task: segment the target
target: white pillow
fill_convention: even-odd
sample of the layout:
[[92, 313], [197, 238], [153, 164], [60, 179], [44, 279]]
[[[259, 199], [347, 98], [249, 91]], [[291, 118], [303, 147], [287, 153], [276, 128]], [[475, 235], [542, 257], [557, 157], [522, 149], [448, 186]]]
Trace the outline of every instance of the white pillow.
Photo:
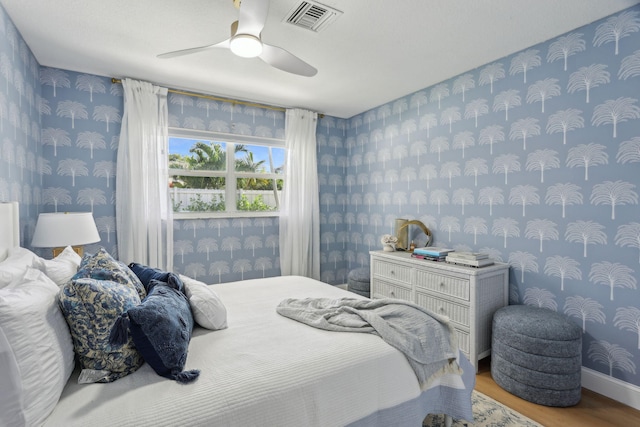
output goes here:
[[227, 313], [226, 308], [211, 286], [204, 283], [183, 275], [179, 275], [185, 286], [185, 294], [189, 301], [194, 320], [202, 327], [213, 330], [217, 330], [227, 328]]
[[41, 271], [29, 267], [22, 281], [17, 281], [0, 290], [0, 379], [0, 425], [41, 425], [54, 408], [74, 368], [74, 359], [73, 346], [68, 326], [59, 308], [57, 298], [59, 287]]
[[51, 260], [44, 260], [47, 276], [53, 280], [59, 287], [67, 283], [77, 272], [82, 259], [73, 249], [71, 246], [67, 246], [58, 256]]
[[25, 248], [20, 247], [16, 247], [9, 250], [8, 256], [4, 261], [0, 262], [0, 289], [17, 280], [21, 280], [27, 270], [27, 268], [32, 267], [42, 271], [45, 271], [44, 259]]

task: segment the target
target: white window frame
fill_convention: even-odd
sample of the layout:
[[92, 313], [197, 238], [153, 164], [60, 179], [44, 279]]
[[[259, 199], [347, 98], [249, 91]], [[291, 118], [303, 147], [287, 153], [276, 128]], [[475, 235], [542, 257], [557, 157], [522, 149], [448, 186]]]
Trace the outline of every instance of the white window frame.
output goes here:
[[284, 180], [284, 174], [268, 173], [257, 174], [248, 172], [239, 172], [235, 170], [235, 144], [241, 144], [285, 148], [285, 139], [260, 137], [208, 131], [168, 127], [168, 137], [191, 139], [200, 139], [210, 141], [226, 142], [226, 158], [227, 162], [225, 171], [186, 171], [182, 169], [169, 169], [168, 178], [178, 175], [185, 176], [209, 176], [225, 178], [225, 211], [205, 212], [173, 212], [173, 219], [180, 219], [258, 217], [280, 217], [279, 206], [276, 211], [241, 211], [237, 210], [236, 196], [237, 192], [237, 178], [258, 177], [265, 179]]

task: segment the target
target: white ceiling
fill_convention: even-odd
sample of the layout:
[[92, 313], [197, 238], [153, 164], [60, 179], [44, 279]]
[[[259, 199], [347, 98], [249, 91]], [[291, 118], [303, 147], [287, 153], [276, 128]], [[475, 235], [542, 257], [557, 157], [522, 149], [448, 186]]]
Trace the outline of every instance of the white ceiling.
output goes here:
[[117, 78], [128, 77], [150, 81], [168, 87], [286, 107], [301, 107], [342, 118], [347, 118], [584, 25], [640, 2], [636, 0], [321, 0], [323, 4], [345, 12], [324, 30], [316, 33], [284, 23], [283, 19], [300, 0], [272, 0], [262, 38], [267, 43], [285, 48], [319, 70], [315, 77], [300, 77], [270, 67], [257, 58], [242, 60], [223, 48], [172, 59], [157, 59], [156, 55], [164, 52], [216, 43], [229, 38], [229, 26], [239, 15], [230, 0], [0, 0], [19, 31], [41, 65]]

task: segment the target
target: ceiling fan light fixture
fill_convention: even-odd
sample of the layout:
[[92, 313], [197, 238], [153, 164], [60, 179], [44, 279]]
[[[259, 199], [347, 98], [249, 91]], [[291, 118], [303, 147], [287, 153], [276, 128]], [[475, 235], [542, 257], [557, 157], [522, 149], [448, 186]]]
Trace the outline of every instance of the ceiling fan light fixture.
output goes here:
[[263, 48], [262, 42], [259, 38], [249, 34], [236, 34], [231, 38], [229, 46], [231, 51], [238, 56], [246, 58], [251, 58], [259, 56], [262, 52]]

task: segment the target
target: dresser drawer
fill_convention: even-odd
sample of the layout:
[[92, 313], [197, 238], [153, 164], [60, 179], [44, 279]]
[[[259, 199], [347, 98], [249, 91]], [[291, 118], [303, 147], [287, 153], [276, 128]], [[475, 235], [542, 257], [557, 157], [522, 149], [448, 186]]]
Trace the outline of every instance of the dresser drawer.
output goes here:
[[440, 299], [431, 295], [420, 292], [416, 292], [416, 303], [420, 306], [428, 309], [438, 314], [449, 317], [451, 321], [463, 326], [468, 327], [470, 326], [470, 311], [468, 305], [462, 305], [446, 300]]
[[468, 302], [470, 298], [470, 284], [468, 279], [459, 278], [454, 275], [445, 275], [439, 274], [426, 270], [416, 269], [416, 287], [439, 293], [448, 296], [452, 296]]
[[508, 285], [509, 265], [497, 262], [485, 268], [472, 268], [440, 262], [427, 261], [411, 257], [407, 252], [396, 252], [371, 251], [371, 298], [395, 298], [410, 301], [433, 312], [448, 318], [455, 329], [459, 349], [477, 369], [479, 360], [489, 355], [491, 350], [491, 333], [493, 312], [508, 303]]
[[412, 301], [412, 291], [402, 286], [397, 286], [394, 284], [375, 279], [372, 283], [371, 294], [371, 298], [389, 298], [400, 299], [408, 301]]
[[411, 286], [411, 267], [399, 264], [383, 261], [376, 260], [373, 264], [373, 274], [378, 277], [387, 279], [394, 282], [394, 284], [408, 287], [409, 289]]
[[469, 332], [460, 330], [456, 328], [455, 331], [456, 331], [456, 335], [458, 342], [458, 346], [461, 351], [465, 354], [465, 356], [469, 357], [470, 347], [470, 337]]

